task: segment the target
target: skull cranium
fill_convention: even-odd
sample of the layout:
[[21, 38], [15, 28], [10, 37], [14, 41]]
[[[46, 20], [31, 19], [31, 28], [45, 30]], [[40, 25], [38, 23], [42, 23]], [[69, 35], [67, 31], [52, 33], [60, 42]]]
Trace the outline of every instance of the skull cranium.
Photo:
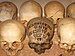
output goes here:
[[3, 51], [6, 51], [7, 55], [15, 55], [18, 51], [22, 49], [23, 46], [22, 41], [24, 40], [25, 36], [25, 29], [23, 25], [19, 22], [14, 20], [7, 20], [3, 22], [1, 22], [0, 27], [0, 43], [1, 47], [5, 50]]
[[4, 21], [8, 19], [16, 19], [17, 17], [17, 9], [16, 5], [11, 2], [10, 2], [4, 1], [6, 2], [1, 2], [0, 5], [0, 21]]
[[58, 26], [57, 29], [58, 27], [57, 33], [58, 31], [59, 41], [59, 46], [64, 49], [68, 51], [69, 52], [70, 52], [75, 50], [75, 19], [73, 18], [61, 18], [63, 19], [59, 19], [57, 25]]
[[69, 5], [68, 6], [66, 9], [66, 16], [69, 17], [75, 18], [75, 2], [73, 3], [72, 3]]
[[36, 2], [32, 0], [30, 1], [31, 0], [24, 2], [21, 6], [19, 12], [20, 21], [21, 21], [24, 25], [26, 21], [27, 22], [31, 19], [37, 17], [41, 17], [42, 15], [42, 9], [39, 3]]
[[56, 1], [53, 1], [49, 2], [45, 5], [44, 10], [45, 15], [48, 19], [50, 17], [54, 19], [54, 24], [56, 24], [56, 20], [59, 18], [63, 18], [65, 15], [64, 16], [65, 12], [65, 8], [64, 7], [60, 2]]
[[29, 21], [27, 25], [28, 30], [29, 44], [30, 47], [35, 50], [35, 52], [39, 54], [44, 53], [46, 49], [49, 49], [52, 45], [52, 41], [51, 40], [53, 36], [54, 28], [53, 22], [51, 21], [47, 18], [37, 17], [38, 18], [34, 18]]

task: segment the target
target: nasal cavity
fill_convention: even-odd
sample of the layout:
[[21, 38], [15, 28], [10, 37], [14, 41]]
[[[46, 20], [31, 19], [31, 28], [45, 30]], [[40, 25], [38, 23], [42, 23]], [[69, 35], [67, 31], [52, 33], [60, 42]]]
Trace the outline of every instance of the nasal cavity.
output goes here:
[[13, 51], [10, 47], [8, 50], [8, 51], [12, 52]]

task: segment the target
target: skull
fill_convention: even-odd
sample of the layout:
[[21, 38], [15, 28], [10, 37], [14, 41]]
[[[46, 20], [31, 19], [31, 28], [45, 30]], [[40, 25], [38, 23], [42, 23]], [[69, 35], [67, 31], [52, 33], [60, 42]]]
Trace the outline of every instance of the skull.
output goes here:
[[17, 15], [17, 9], [16, 4], [15, 6], [12, 2], [8, 2], [7, 1], [0, 3], [0, 21], [4, 21], [8, 19], [16, 19]]
[[75, 19], [73, 18], [61, 18], [63, 19], [59, 19], [57, 23], [57, 30], [58, 28], [57, 32], [59, 37], [59, 44], [60, 48], [64, 49], [69, 52], [74, 51], [75, 49]]
[[50, 48], [52, 45], [53, 44], [51, 40], [52, 40], [54, 29], [54, 27], [53, 22], [46, 18], [38, 17], [31, 19], [27, 24], [28, 34], [29, 40], [29, 44], [30, 48], [34, 49], [36, 53], [40, 54], [45, 52], [45, 50]]
[[42, 16], [42, 9], [39, 3], [36, 2], [32, 0], [30, 1], [31, 0], [24, 2], [21, 6], [19, 11], [19, 15], [20, 19], [19, 20], [24, 24], [29, 21], [29, 20], [33, 18]]
[[69, 17], [75, 18], [75, 2], [73, 3], [71, 3], [66, 9], [66, 16]]
[[63, 18], [65, 15], [64, 16], [65, 12], [65, 8], [64, 7], [60, 2], [56, 1], [52, 1], [48, 3], [47, 3], [44, 8], [44, 12], [47, 18], [50, 17], [54, 19], [54, 24], [56, 24], [56, 20], [59, 18]]
[[25, 37], [25, 29], [23, 25], [17, 21], [10, 19], [8, 20], [3, 21], [5, 22], [1, 22], [0, 27], [0, 44], [3, 49], [7, 54], [8, 55], [16, 55], [17, 52], [23, 48], [22, 40], [23, 41]]

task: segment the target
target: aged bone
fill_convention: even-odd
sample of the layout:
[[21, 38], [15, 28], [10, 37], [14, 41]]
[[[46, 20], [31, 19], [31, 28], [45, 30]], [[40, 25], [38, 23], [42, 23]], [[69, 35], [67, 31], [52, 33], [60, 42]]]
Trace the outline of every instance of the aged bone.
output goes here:
[[75, 19], [73, 18], [62, 18], [58, 20], [57, 24], [58, 28], [57, 26], [58, 30], [57, 31], [59, 38], [60, 42], [59, 40], [59, 46], [64, 49], [68, 51], [69, 52], [74, 51], [75, 49]]
[[17, 52], [23, 48], [23, 46], [22, 42], [25, 38], [25, 28], [20, 22], [13, 20], [9, 19], [11, 20], [7, 20], [3, 22], [1, 22], [0, 27], [0, 44], [1, 46], [7, 54], [8, 55], [16, 55]]
[[73, 3], [71, 3], [71, 4], [67, 6], [66, 11], [66, 16], [69, 17], [75, 18], [75, 2]]
[[50, 48], [51, 47], [53, 43], [52, 44], [52, 39], [54, 30], [54, 26], [52, 20], [51, 22], [48, 18], [36, 17], [38, 18], [34, 18], [29, 21], [27, 25], [28, 30], [29, 44], [30, 48], [34, 49], [36, 53], [40, 54], [45, 52], [45, 50]]
[[0, 5], [0, 21], [4, 21], [8, 19], [16, 19], [17, 17], [17, 9], [16, 5], [11, 2], [10, 2], [4, 1], [6, 2], [1, 2]]
[[59, 18], [63, 18], [65, 15], [65, 8], [64, 7], [60, 2], [56, 1], [53, 1], [49, 2], [45, 5], [44, 10], [45, 15], [48, 19], [50, 17], [54, 19], [54, 24], [56, 24], [56, 20]]
[[37, 17], [41, 17], [42, 15], [42, 9], [39, 3], [36, 2], [32, 0], [30, 1], [31, 0], [24, 2], [21, 6], [19, 12], [20, 21], [23, 23], [27, 22], [33, 18]]

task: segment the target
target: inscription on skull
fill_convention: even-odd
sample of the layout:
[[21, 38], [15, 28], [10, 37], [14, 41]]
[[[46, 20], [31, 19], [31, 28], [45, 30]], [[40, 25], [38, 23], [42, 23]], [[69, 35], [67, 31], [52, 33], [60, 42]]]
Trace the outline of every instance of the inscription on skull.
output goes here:
[[[43, 18], [37, 17], [39, 18], [35, 18], [31, 20], [30, 20], [27, 27], [28, 27], [28, 32], [29, 42], [29, 46], [35, 50], [35, 52], [37, 52], [39, 54], [44, 53], [46, 49], [49, 49], [52, 45], [52, 41], [51, 41], [53, 34], [53, 23], [49, 20], [47, 18]], [[33, 23], [32, 24], [32, 22], [33, 22]]]

